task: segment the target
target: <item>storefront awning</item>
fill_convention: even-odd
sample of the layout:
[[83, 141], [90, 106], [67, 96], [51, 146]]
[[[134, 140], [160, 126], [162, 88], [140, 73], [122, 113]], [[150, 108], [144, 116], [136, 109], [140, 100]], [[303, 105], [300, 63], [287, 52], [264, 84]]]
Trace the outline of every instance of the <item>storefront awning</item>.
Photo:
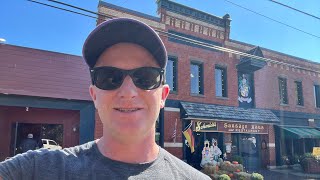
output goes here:
[[254, 108], [247, 108], [247, 109], [239, 107], [230, 106], [226, 106], [210, 104], [197, 103], [187, 102], [180, 102], [182, 107], [184, 111], [182, 114], [183, 119], [199, 119], [227, 121], [233, 121], [251, 123], [263, 123], [278, 124], [280, 121], [278, 117], [269, 110]]
[[296, 139], [311, 138], [320, 138], [320, 131], [314, 128], [302, 127], [279, 127], [284, 130], [284, 133], [285, 137], [290, 138]]

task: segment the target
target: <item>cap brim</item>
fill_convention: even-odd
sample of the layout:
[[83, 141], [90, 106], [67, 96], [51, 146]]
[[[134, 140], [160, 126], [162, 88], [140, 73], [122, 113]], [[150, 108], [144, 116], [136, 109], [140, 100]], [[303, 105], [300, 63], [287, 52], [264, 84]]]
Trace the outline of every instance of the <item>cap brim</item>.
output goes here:
[[82, 53], [85, 60], [89, 67], [92, 68], [95, 66], [97, 60], [104, 50], [118, 43], [125, 42], [137, 44], [143, 47], [149, 51], [157, 61], [161, 68], [165, 68], [166, 64], [167, 55], [165, 47], [162, 41], [159, 36], [152, 28], [145, 24], [139, 21], [133, 19], [125, 18], [119, 18], [106, 21], [102, 23], [93, 30], [89, 35], [84, 44]]

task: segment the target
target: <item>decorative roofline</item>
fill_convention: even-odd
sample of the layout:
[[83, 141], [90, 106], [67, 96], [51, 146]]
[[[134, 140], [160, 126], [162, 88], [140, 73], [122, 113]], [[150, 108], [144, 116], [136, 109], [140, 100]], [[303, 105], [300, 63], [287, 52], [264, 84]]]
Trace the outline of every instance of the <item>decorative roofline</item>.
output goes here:
[[231, 22], [230, 15], [226, 14], [223, 18], [215, 16], [211, 14], [186, 6], [183, 5], [178, 3], [167, 0], [157, 0], [158, 7], [158, 11], [161, 8], [186, 16], [206, 22], [212, 24], [225, 28], [227, 27], [225, 26], [230, 26], [230, 20]]
[[159, 22], [160, 22], [160, 18], [158, 17], [157, 17], [143, 13], [129, 9], [122, 7], [112, 4], [102, 1], [99, 1], [98, 7], [103, 6], [107, 7], [121, 11], [122, 11], [138, 16], [146, 18], [152, 20]]

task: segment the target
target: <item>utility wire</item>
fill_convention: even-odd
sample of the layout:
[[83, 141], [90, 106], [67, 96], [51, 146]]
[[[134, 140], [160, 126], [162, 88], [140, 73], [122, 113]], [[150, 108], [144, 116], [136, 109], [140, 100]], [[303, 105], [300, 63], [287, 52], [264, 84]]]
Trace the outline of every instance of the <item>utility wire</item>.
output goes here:
[[232, 2], [228, 0], [224, 0], [227, 2], [234, 5], [246, 10], [256, 14], [263, 17], [278, 23], [288, 27], [292, 29], [294, 29], [301, 32], [317, 38], [320, 39], [320, 36], [315, 35], [311, 33], [305, 31], [290, 25], [284, 23], [275, 19], [274, 19], [262, 14], [247, 8], [240, 5]]
[[[201, 46], [212, 49], [220, 51], [234, 54], [263, 61], [269, 62], [281, 65], [285, 65], [293, 68], [310, 71], [313, 72], [320, 73], [320, 71], [315, 70], [291, 64], [274, 60], [267, 58], [261, 57], [243, 52], [230, 49], [219, 46], [214, 45], [200, 41], [181, 36], [161, 30], [153, 29], [162, 35], [166, 37], [171, 38]], [[110, 18], [111, 19], [115, 18], [115, 17], [100, 13], [98, 13], [91, 11], [78, 7], [64, 3], [58, 3], [80, 10], [84, 10], [93, 14], [104, 17], [102, 18], [92, 16], [80, 13], [63, 8], [62, 8], [44, 3], [40, 3], [36, 1], [32, 0], [28, 0], [28, 1], [50, 7], [78, 14], [93, 18], [94, 19], [105, 20], [104, 18]]]
[[317, 19], [320, 20], [320, 17], [318, 17], [309, 13], [305, 12], [295, 8], [279, 2], [278, 1], [270, 0], [268, 1], [270, 1], [277, 4], [288, 8], [301, 13], [306, 15]]
[[70, 10], [63, 8], [62, 8], [55, 6], [44, 3], [38, 2], [39, 1], [30, 0], [26, 0], [28, 1], [39, 4], [54, 8], [66, 11], [77, 14], [93, 18], [97, 18], [96, 17], [85, 14]]

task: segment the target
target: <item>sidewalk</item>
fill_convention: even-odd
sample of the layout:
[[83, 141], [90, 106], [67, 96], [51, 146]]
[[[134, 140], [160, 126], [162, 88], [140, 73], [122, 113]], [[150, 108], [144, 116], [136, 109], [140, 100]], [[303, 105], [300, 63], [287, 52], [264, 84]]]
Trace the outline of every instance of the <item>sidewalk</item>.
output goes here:
[[274, 169], [269, 171], [280, 173], [283, 174], [292, 175], [294, 177], [298, 177], [300, 179], [320, 179], [320, 174], [310, 174], [304, 173], [302, 169], [294, 168], [296, 169]]
[[257, 172], [261, 174], [266, 178], [263, 179], [268, 180], [273, 180], [277, 179], [282, 180], [282, 179], [299, 180], [307, 180], [320, 179], [320, 174], [308, 174], [302, 171], [301, 166], [293, 166], [295, 167], [287, 168], [280, 168], [261, 170]]

